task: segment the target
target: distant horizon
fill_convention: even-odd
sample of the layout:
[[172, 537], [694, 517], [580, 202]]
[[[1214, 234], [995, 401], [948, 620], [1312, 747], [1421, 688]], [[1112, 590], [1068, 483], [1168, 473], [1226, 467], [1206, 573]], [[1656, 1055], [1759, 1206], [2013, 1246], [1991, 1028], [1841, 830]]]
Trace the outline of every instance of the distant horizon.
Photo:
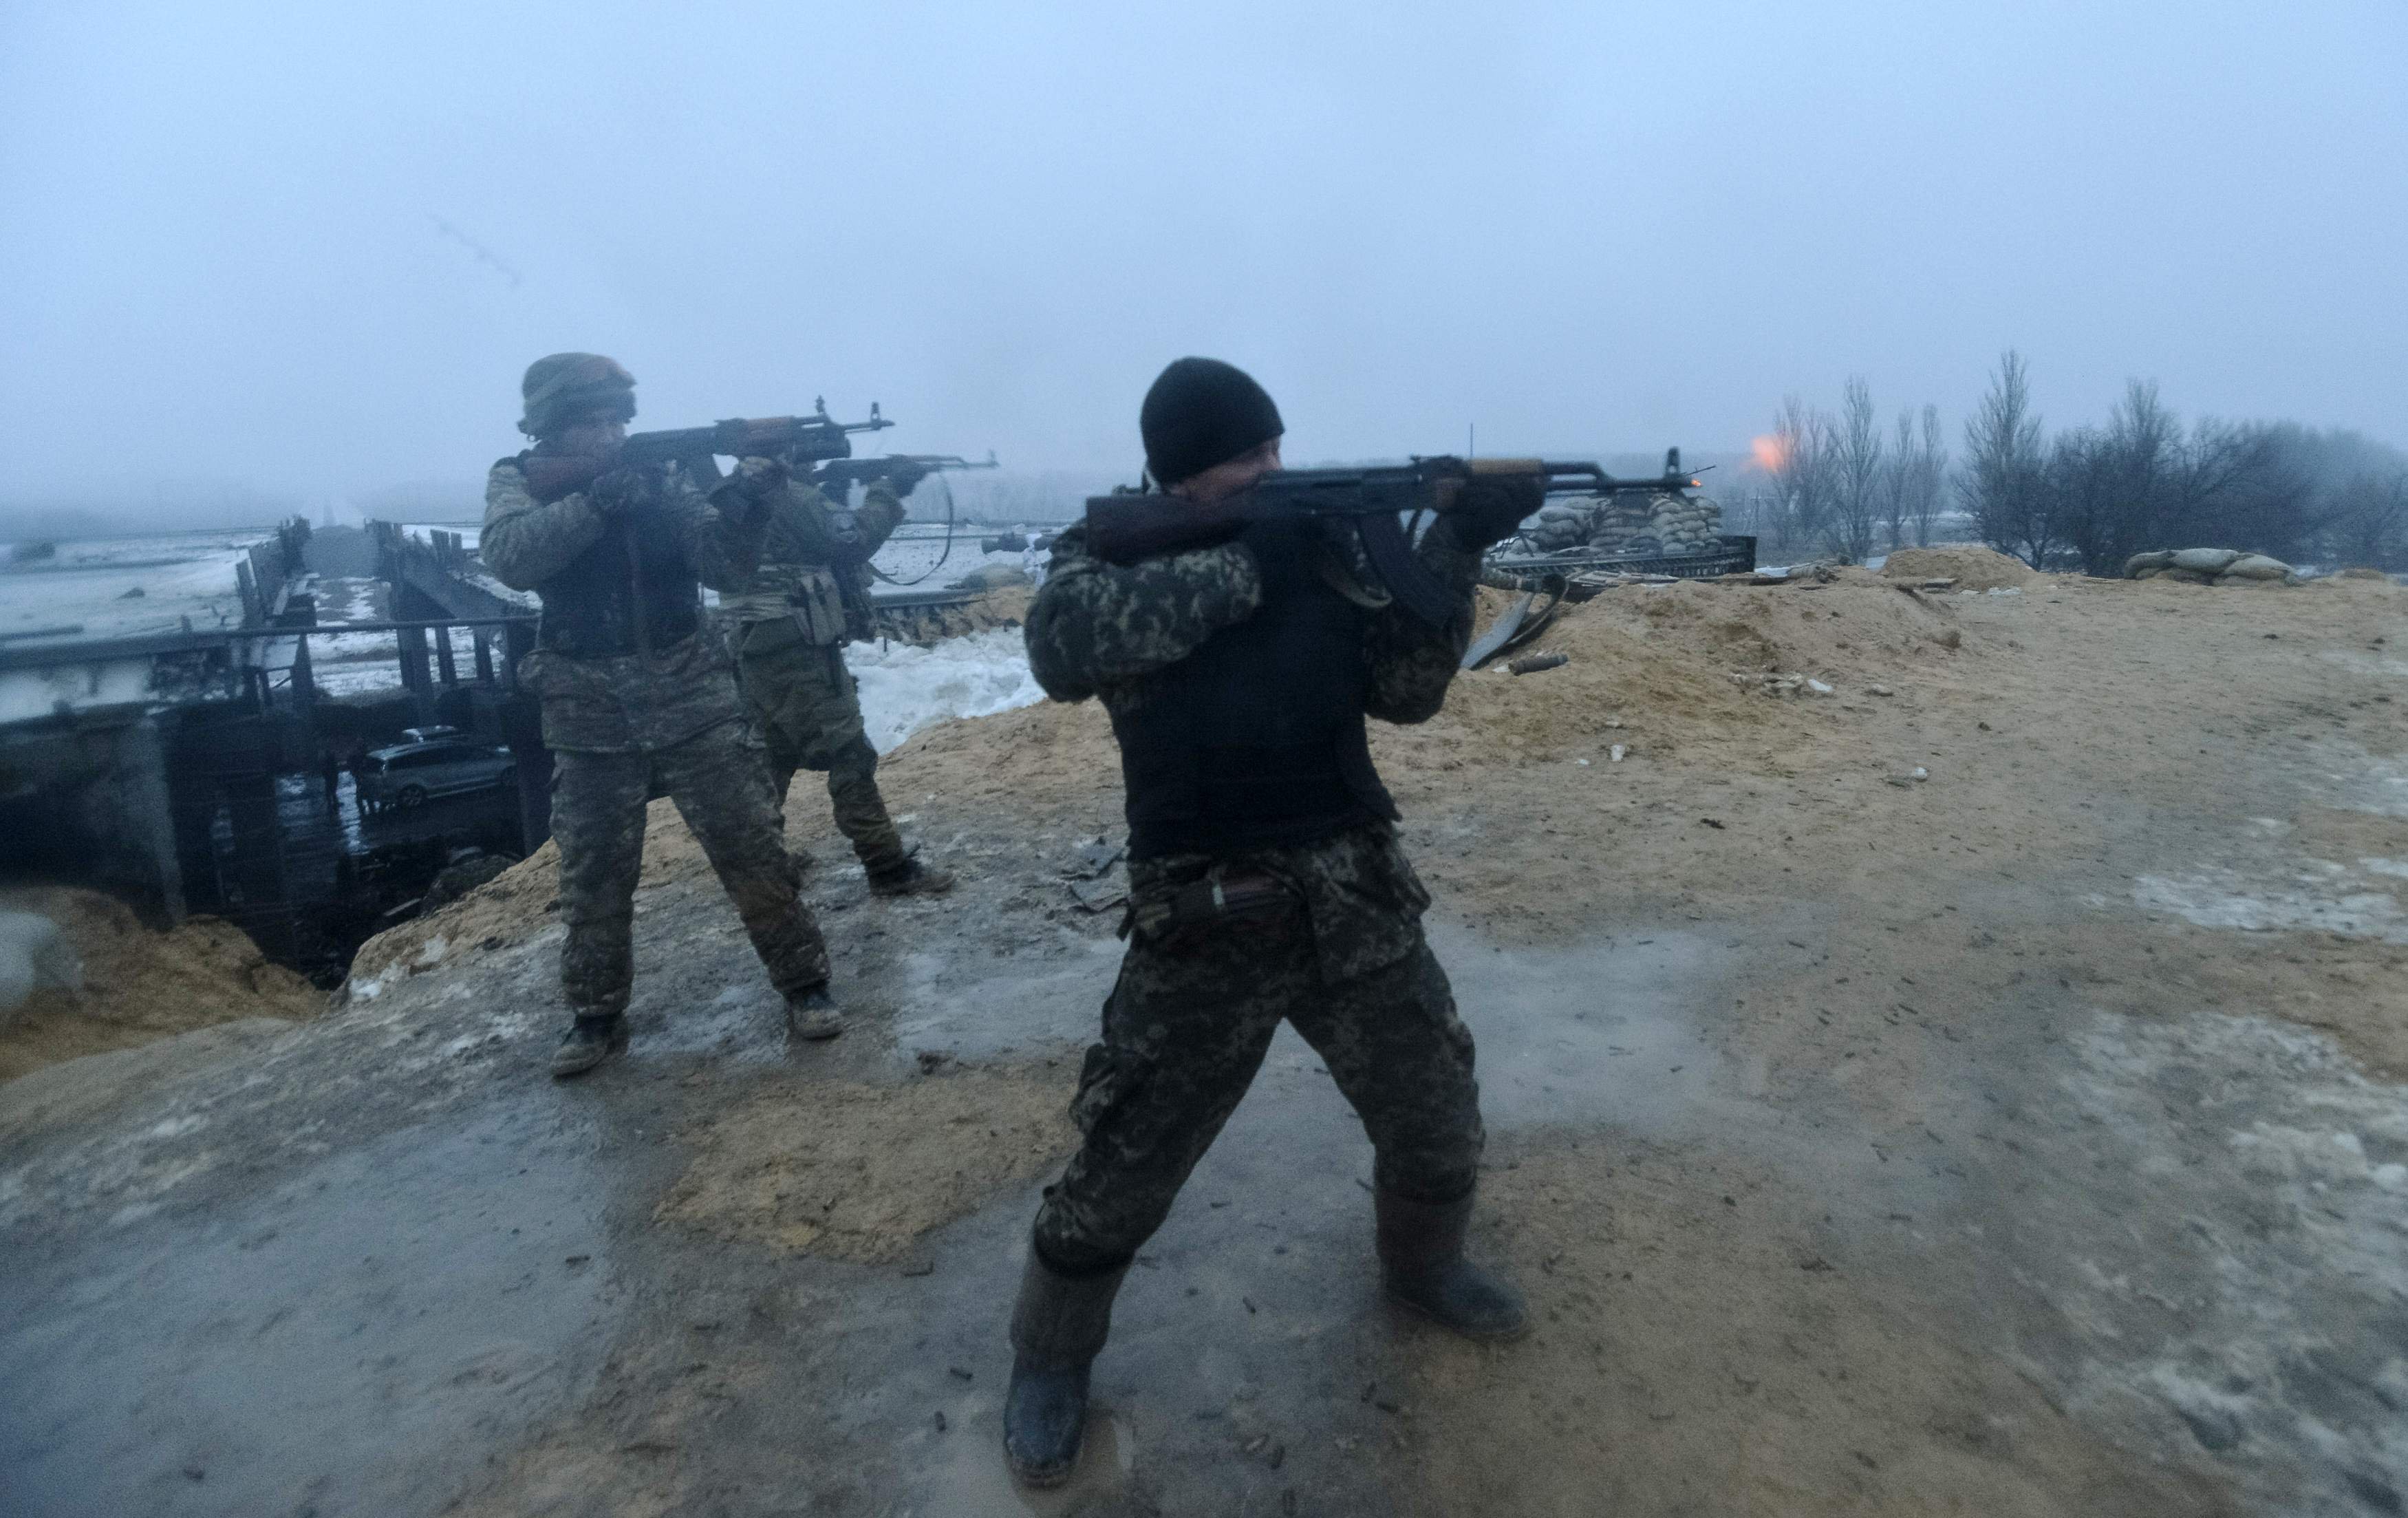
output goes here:
[[2219, 0], [1906, 9], [1869, 0], [1800, 7], [1279, 6], [1257, 0], [1167, 12], [1071, 0], [1049, 8], [792, 8], [721, 0], [672, 15], [609, 0], [361, 11], [236, 0], [201, 9], [144, 0], [0, 12], [0, 504], [150, 512], [161, 480], [320, 509], [415, 480], [449, 488], [516, 445], [520, 378], [531, 359], [567, 348], [610, 352], [638, 377], [639, 426], [883, 404], [895, 450], [997, 454], [1024, 468], [1134, 475], [1139, 397], [1168, 359], [1204, 352], [1247, 367], [1278, 400], [1297, 458], [1373, 458], [1458, 447], [1469, 424], [1492, 455], [1601, 436], [1632, 451], [1743, 450], [1791, 394], [1827, 408], [1861, 375], [1885, 416], [1934, 404], [1953, 444], [2006, 348], [2028, 360], [2035, 408], [2055, 427], [2102, 422], [2134, 377], [2183, 417], [2298, 422], [2408, 447], [2408, 290], [2394, 264], [2408, 208], [2378, 193], [2408, 157], [2408, 9], [2354, 0], [2300, 12]]

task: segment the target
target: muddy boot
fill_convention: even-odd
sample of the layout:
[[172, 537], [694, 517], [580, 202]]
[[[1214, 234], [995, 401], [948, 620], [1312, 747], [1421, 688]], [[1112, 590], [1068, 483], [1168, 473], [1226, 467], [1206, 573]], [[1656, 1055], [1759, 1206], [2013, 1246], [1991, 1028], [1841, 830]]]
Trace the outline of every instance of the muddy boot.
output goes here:
[[824, 982], [788, 998], [786, 1002], [786, 1020], [791, 1035], [801, 1039], [818, 1041], [835, 1038], [845, 1030], [843, 1020]]
[[1526, 1307], [1521, 1292], [1506, 1280], [1466, 1260], [1463, 1250], [1473, 1202], [1470, 1193], [1453, 1202], [1435, 1204], [1416, 1202], [1382, 1189], [1375, 1196], [1377, 1246], [1385, 1290], [1392, 1298], [1457, 1333], [1475, 1339], [1504, 1340], [1520, 1337], [1526, 1330]]
[[623, 1013], [579, 1014], [552, 1058], [551, 1072], [557, 1079], [568, 1079], [594, 1068], [613, 1054], [626, 1050], [628, 1039], [626, 1022]]
[[892, 897], [910, 895], [935, 895], [951, 892], [956, 881], [951, 873], [927, 867], [912, 856], [893, 869], [870, 872], [868, 876], [869, 890], [873, 895]]
[[1059, 1485], [1073, 1472], [1082, 1447], [1092, 1361], [1107, 1339], [1112, 1302], [1128, 1266], [1082, 1277], [1066, 1276], [1046, 1265], [1032, 1250], [1010, 1327], [1015, 1357], [1004, 1411], [1004, 1444], [1011, 1472], [1022, 1482], [1039, 1489]]

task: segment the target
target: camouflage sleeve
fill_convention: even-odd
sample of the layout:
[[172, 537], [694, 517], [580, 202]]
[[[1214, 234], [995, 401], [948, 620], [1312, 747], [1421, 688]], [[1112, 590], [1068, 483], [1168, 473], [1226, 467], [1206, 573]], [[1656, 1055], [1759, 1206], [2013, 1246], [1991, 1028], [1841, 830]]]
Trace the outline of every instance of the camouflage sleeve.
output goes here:
[[488, 477], [485, 514], [480, 535], [479, 551], [485, 567], [505, 585], [517, 590], [534, 590], [561, 573], [603, 537], [608, 518], [591, 505], [583, 493], [575, 493], [549, 504], [538, 504], [527, 490], [523, 475], [514, 459], [495, 463]]
[[902, 500], [882, 481], [867, 487], [862, 507], [855, 514], [860, 527], [866, 554], [874, 554], [886, 541], [906, 518], [908, 509]]
[[1443, 627], [1433, 628], [1394, 604], [1371, 616], [1365, 638], [1371, 680], [1365, 708], [1369, 715], [1391, 723], [1411, 724], [1426, 721], [1439, 711], [1471, 636], [1474, 614], [1474, 589], [1482, 555], [1457, 546], [1449, 533], [1433, 526], [1415, 549], [1421, 563], [1453, 592], [1452, 610]]
[[1215, 632], [1251, 617], [1262, 600], [1261, 574], [1248, 551], [1233, 544], [1117, 566], [1086, 553], [1084, 527], [1071, 527], [1055, 539], [1047, 577], [1029, 609], [1025, 633], [1032, 672], [1050, 696], [1064, 701], [1082, 700], [1108, 685], [1128, 680], [1185, 658]]
[[852, 514], [858, 530], [838, 537], [830, 516], [835, 505], [814, 484], [796, 480], [769, 500], [766, 513], [768, 525], [764, 555], [768, 562], [836, 566], [867, 562], [906, 514], [900, 501], [882, 486], [870, 487], [860, 510]]
[[810, 565], [826, 564], [830, 545], [823, 507], [824, 498], [816, 487], [806, 481], [790, 480], [785, 487], [768, 499], [764, 509], [765, 531], [762, 552], [763, 563]]
[[703, 585], [721, 593], [741, 593], [758, 569], [769, 514], [763, 505], [745, 497], [730, 481], [707, 495], [682, 467], [672, 469], [666, 487], [666, 508], [681, 514], [681, 537], [690, 567]]

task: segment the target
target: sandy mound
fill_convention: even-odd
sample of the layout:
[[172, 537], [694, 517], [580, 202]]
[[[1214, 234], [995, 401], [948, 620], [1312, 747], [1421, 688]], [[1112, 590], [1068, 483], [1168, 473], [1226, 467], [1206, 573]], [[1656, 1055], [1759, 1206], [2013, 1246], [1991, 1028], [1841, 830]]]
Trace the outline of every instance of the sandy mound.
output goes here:
[[657, 1209], [656, 1218], [724, 1237], [859, 1263], [887, 1263], [905, 1257], [915, 1238], [970, 1210], [1004, 1187], [1030, 1180], [1066, 1157], [1077, 1140], [1065, 1110], [1068, 1073], [1039, 1065], [1029, 1069], [968, 1071], [915, 1081], [904, 1086], [842, 1084], [767, 1093], [678, 1135], [695, 1157]]
[[[1841, 570], [1829, 581], [1763, 587], [1684, 583], [1616, 589], [1566, 611], [1537, 645], [1570, 655], [1565, 666], [1521, 678], [1494, 666], [1458, 678], [1438, 717], [1413, 728], [1372, 723], [1374, 754], [1391, 787], [1417, 816], [1431, 797], [1460, 791], [1469, 771], [1488, 778], [1586, 756], [1606, 765], [1615, 742], [1656, 760], [1678, 753], [1731, 768], [1756, 766], [1766, 746], [1813, 736], [1841, 708], [1861, 704], [1874, 682], [1954, 682], [1959, 667], [1985, 652], [1962, 637], [1954, 609], [1861, 570]], [[994, 715], [939, 723], [881, 759], [881, 784], [897, 814], [924, 813], [927, 826], [1015, 823], [1034, 828], [1118, 832], [1121, 803], [1118, 752], [1100, 702], [1045, 703]], [[517, 942], [553, 920], [557, 851], [549, 843], [518, 866], [444, 909], [371, 938], [353, 961], [353, 981], [425, 971], [450, 957]], [[705, 877], [709, 866], [668, 800], [653, 802], [646, 829], [644, 885]], [[798, 782], [789, 799], [789, 833], [839, 867], [848, 862], [839, 840], [826, 839], [826, 800], [815, 784]], [[1834, 688], [1832, 697], [1770, 698], [1764, 692], [1766, 675], [1813, 676]], [[1481, 591], [1484, 625], [1513, 599], [1509, 593]]]
[[[463, 953], [493, 950], [522, 939], [552, 920], [557, 897], [557, 847], [549, 841], [533, 855], [436, 911], [406, 922], [369, 939], [355, 954], [350, 974], [352, 985], [422, 972]], [[698, 865], [702, 858], [667, 800], [655, 802], [648, 818], [645, 866], [648, 883], [657, 874], [674, 873], [684, 862], [663, 859], [664, 832], [672, 827], [685, 846], [682, 852]]]
[[70, 888], [25, 888], [0, 892], [0, 906], [48, 917], [64, 932], [82, 962], [84, 986], [79, 995], [57, 989], [35, 990], [19, 1019], [0, 1034], [0, 1080], [9, 1080], [47, 1065], [108, 1050], [124, 1049], [193, 1029], [245, 1018], [305, 1019], [322, 1010], [325, 998], [298, 975], [268, 962], [247, 934], [220, 919], [195, 918], [166, 933], [152, 932], [123, 904], [98, 893]]
[[2018, 559], [1984, 547], [1962, 545], [1942, 548], [1897, 550], [1888, 555], [1881, 573], [1890, 580], [1955, 579], [1960, 590], [2023, 587], [2038, 578], [2036, 572]]

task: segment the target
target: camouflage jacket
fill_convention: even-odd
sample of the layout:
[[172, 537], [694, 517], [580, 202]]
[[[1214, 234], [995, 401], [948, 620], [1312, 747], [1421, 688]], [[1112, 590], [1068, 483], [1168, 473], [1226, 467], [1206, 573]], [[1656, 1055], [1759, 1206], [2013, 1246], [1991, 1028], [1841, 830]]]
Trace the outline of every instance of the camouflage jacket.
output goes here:
[[[1250, 550], [1234, 543], [1118, 566], [1087, 552], [1085, 528], [1074, 525], [1055, 539], [1048, 575], [1030, 608], [1025, 633], [1032, 671], [1052, 698], [1072, 702], [1097, 695], [1109, 709], [1145, 700], [1149, 676], [1186, 657], [1218, 631], [1246, 619], [1261, 605], [1262, 578]], [[1139, 922], [1187, 884], [1217, 871], [1269, 874], [1298, 898], [1311, 926], [1323, 976], [1333, 982], [1379, 969], [1412, 952], [1421, 940], [1418, 919], [1429, 899], [1387, 823], [1376, 823], [1303, 844], [1264, 849], [1226, 858], [1182, 854], [1130, 866], [1132, 920]], [[1367, 714], [1394, 723], [1424, 723], [1439, 711], [1470, 636], [1479, 557], [1433, 531], [1416, 550], [1427, 568], [1457, 592], [1454, 613], [1443, 627], [1431, 628], [1393, 604], [1366, 618]]]
[[[1145, 699], [1145, 677], [1191, 654], [1216, 632], [1248, 619], [1262, 602], [1262, 578], [1250, 550], [1235, 543], [1117, 566], [1087, 552], [1085, 527], [1077, 524], [1055, 538], [1045, 582], [1030, 606], [1025, 633], [1032, 672], [1051, 697], [1073, 702], [1098, 695], [1111, 710]], [[1427, 533], [1415, 551], [1435, 576], [1456, 592], [1452, 614], [1444, 626], [1432, 628], [1393, 604], [1366, 617], [1365, 652], [1369, 674], [1368, 716], [1397, 723], [1420, 723], [1437, 713], [1469, 640], [1479, 554], [1458, 549], [1447, 534]]]
[[732, 623], [793, 618], [810, 644], [825, 645], [868, 637], [869, 560], [906, 517], [904, 503], [882, 483], [867, 488], [858, 510], [838, 507], [810, 482], [794, 480], [767, 503], [766, 529], [758, 568], [738, 591], [721, 596], [720, 616]]
[[[723, 723], [745, 720], [724, 644], [701, 628], [697, 612], [695, 634], [648, 652], [596, 658], [574, 658], [542, 649], [523, 660], [517, 675], [541, 700], [545, 741], [550, 748], [592, 752], [655, 752]], [[558, 595], [566, 579], [591, 570], [614, 521], [580, 491], [545, 504], [534, 500], [516, 457], [497, 461], [490, 472], [479, 554], [488, 570], [510, 588]], [[666, 465], [641, 510], [657, 513], [648, 542], [669, 542], [689, 582], [729, 591], [752, 572], [758, 554], [764, 514], [721, 510], [682, 470]]]

